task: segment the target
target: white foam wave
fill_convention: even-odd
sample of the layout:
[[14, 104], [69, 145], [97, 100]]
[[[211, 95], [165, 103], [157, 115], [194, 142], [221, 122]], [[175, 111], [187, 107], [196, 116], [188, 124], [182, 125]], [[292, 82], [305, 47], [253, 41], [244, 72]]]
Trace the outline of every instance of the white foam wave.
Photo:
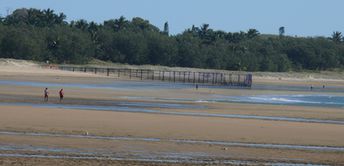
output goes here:
[[194, 102], [199, 103], [208, 103], [210, 101], [204, 100], [197, 100]]

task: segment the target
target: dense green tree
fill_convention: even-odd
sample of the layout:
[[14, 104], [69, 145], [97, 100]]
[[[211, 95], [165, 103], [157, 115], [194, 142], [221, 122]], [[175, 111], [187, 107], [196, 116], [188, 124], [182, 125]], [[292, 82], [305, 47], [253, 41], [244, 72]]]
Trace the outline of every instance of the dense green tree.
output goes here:
[[178, 65], [178, 66], [187, 67], [202, 67], [203, 65], [202, 61], [203, 63], [204, 56], [205, 55], [201, 54], [201, 46], [200, 48], [201, 41], [199, 40], [191, 34], [187, 33], [184, 35], [180, 35], [176, 37], [179, 50], [178, 48], [178, 53], [176, 61]]
[[86, 63], [93, 58], [120, 63], [137, 64], [149, 64], [175, 66], [207, 68], [249, 71], [276, 71], [280, 72], [294, 70], [329, 70], [339, 68], [344, 69], [344, 44], [341, 32], [335, 31], [330, 38], [320, 37], [294, 37], [286, 36], [284, 27], [280, 27], [278, 35], [269, 35], [261, 34], [255, 29], [237, 32], [227, 32], [210, 28], [210, 24], [204, 24], [198, 27], [193, 26], [178, 35], [169, 35], [169, 29], [167, 21], [162, 30], [149, 23], [149, 21], [139, 17], [135, 17], [129, 20], [122, 16], [118, 18], [107, 20], [102, 23], [89, 22], [83, 19], [66, 23], [66, 17], [63, 13], [57, 14], [51, 9], [41, 10], [24, 8], [15, 10], [12, 14], [0, 19], [0, 57], [5, 58], [30, 59], [40, 61], [48, 60], [54, 63]]

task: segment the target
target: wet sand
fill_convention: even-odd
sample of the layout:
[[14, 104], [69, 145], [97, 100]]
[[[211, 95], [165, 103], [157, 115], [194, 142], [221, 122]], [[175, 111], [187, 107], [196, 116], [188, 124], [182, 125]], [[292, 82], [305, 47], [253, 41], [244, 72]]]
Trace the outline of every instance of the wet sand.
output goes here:
[[60, 109], [34, 108], [17, 106], [0, 106], [1, 113], [0, 122], [1, 130], [5, 131], [10, 130], [65, 133], [83, 133], [87, 131], [92, 134], [99, 135], [124, 136], [182, 139], [211, 140], [231, 141], [263, 143], [289, 144], [310, 145], [335, 146], [344, 146], [344, 134], [340, 134], [344, 129], [344, 125], [287, 122], [238, 119], [212, 118], [202, 117], [153, 115], [152, 114], [136, 113], [111, 112], [95, 111], [68, 110]]
[[[9, 104], [0, 106], [0, 131], [72, 134], [103, 136], [123, 136], [131, 138], [174, 139], [208, 141], [223, 141], [239, 143], [285, 145], [318, 146], [344, 147], [344, 125], [336, 124], [295, 122], [251, 119], [171, 115], [131, 112], [121, 112], [71, 109], [18, 106], [14, 104], [19, 102], [30, 103], [42, 103], [42, 92], [44, 87], [25, 85], [12, 85], [0, 84], [0, 100]], [[156, 142], [111, 140], [102, 140], [55, 137], [11, 135], [0, 134], [0, 147], [5, 147], [10, 145], [39, 147], [85, 149], [92, 152], [101, 151], [93, 156], [109, 154], [113, 157], [124, 155], [125, 160], [68, 158], [49, 158], [8, 155], [0, 156], [0, 164], [9, 165], [14, 163], [37, 164], [93, 165], [109, 164], [120, 165], [148, 165], [157, 164], [180, 165], [203, 164], [199, 163], [186, 162], [193, 159], [199, 161], [207, 160], [226, 161], [231, 160], [267, 163], [271, 162], [329, 164], [344, 164], [343, 152], [336, 152], [305, 150], [233, 146], [179, 143], [162, 141]], [[142, 108], [158, 110], [164, 112], [183, 112], [245, 115], [306, 118], [344, 121], [344, 113], [341, 108], [311, 107], [297, 106], [232, 103], [205, 103], [179, 99], [205, 99], [212, 95], [229, 95], [284, 94], [297, 94], [301, 92], [289, 91], [276, 91], [202, 88], [196, 91], [193, 87], [166, 89], [162, 88], [142, 89], [120, 88], [116, 89], [65, 87], [66, 98], [64, 104], [79, 105], [103, 105], [114, 106], [119, 103], [145, 103], [150, 105]], [[73, 73], [48, 70], [46, 75], [40, 68], [38, 72], [25, 72], [5, 70], [0, 74], [0, 80], [27, 81], [55, 83], [94, 84], [110, 84], [120, 80], [81, 73]], [[0, 150], [0, 154], [30, 154], [39, 155], [44, 154], [61, 156], [69, 154], [65, 152], [39, 151], [11, 149], [13, 150]], [[197, 108], [172, 108], [151, 105], [152, 103], [173, 104], [180, 104], [203, 107]], [[57, 97], [57, 91], [63, 87], [55, 86], [49, 87], [51, 94], [49, 103], [59, 104]], [[140, 161], [143, 157], [137, 154], [150, 154], [166, 161]], [[172, 153], [176, 156], [173, 160], [184, 161], [177, 163], [169, 162], [165, 157]], [[181, 160], [187, 154], [192, 154], [191, 159]], [[302, 94], [311, 94], [315, 92], [303, 91]], [[140, 105], [128, 107], [141, 108]], [[334, 93], [339, 96], [343, 93]]]
[[[164, 141], [151, 142], [147, 141], [105, 140], [57, 137], [39, 137], [39, 141], [34, 136], [2, 136], [1, 141], [7, 141], [9, 140], [19, 148], [22, 154], [34, 154], [40, 151], [45, 154], [59, 156], [63, 155], [72, 157], [77, 156], [89, 157], [96, 156], [100, 157], [109, 156], [116, 156], [125, 159], [125, 158], [130, 159], [129, 155], [135, 156], [139, 159], [164, 160], [174, 161], [179, 158], [180, 162], [195, 161], [207, 161], [201, 159], [208, 159], [208, 161], [221, 161], [223, 162], [231, 160], [242, 161], [264, 162], [269, 161], [272, 163], [277, 161], [281, 162], [302, 163], [305, 161], [313, 161], [309, 163], [329, 163], [329, 161], [336, 161], [336, 163], [343, 163], [343, 153], [336, 152], [295, 150], [291, 149], [250, 148], [249, 147], [214, 145], [194, 144], [183, 144]], [[16, 154], [19, 152], [11, 149], [11, 146], [3, 146], [8, 149], [4, 151], [0, 154]], [[49, 151], [49, 149], [54, 149], [54, 151]], [[24, 146], [28, 144], [31, 146]]]

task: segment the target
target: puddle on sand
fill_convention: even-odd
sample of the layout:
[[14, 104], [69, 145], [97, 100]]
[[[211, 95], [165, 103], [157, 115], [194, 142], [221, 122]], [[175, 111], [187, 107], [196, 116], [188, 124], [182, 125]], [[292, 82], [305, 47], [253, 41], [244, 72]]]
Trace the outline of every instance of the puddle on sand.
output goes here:
[[[280, 163], [252, 161], [236, 160], [226, 160], [225, 158], [231, 156], [221, 155], [212, 155], [204, 153], [196, 152], [158, 152], [136, 151], [130, 151], [128, 148], [128, 151], [124, 153], [113, 152], [103, 149], [84, 149], [62, 148], [40, 146], [24, 145], [8, 145], [0, 144], [0, 151], [4, 151], [0, 155], [0, 157], [9, 157], [32, 158], [62, 159], [66, 159], [97, 160], [105, 160], [128, 161], [158, 162], [163, 163], [183, 163], [206, 164], [223, 164], [246, 165], [257, 165], [280, 166], [319, 166], [321, 165], [310, 164], [306, 164], [300, 163], [296, 164], [295, 161], [292, 163], [286, 163], [280, 162]], [[6, 153], [6, 151], [16, 151], [16, 153]], [[31, 152], [31, 154], [23, 153], [19, 152]], [[46, 154], [49, 153], [59, 153], [58, 155], [54, 154]], [[63, 153], [64, 155], [60, 154]]]
[[40, 133], [26, 132], [0, 131], [0, 135], [9, 135], [26, 136], [59, 137], [71, 138], [90, 139], [109, 140], [132, 141], [155, 142], [169, 142], [173, 143], [196, 144], [216, 145], [223, 146], [235, 146], [239, 147], [258, 148], [281, 149], [305, 150], [312, 151], [318, 151], [339, 152], [344, 152], [344, 147], [324, 146], [299, 145], [277, 144], [270, 144], [248, 143], [237, 142], [223, 141], [218, 141], [200, 140], [178, 139], [167, 139], [153, 138], [135, 137], [131, 137], [109, 136], [103, 136], [87, 135], [65, 134]]
[[153, 114], [172, 115], [185, 116], [208, 117], [213, 117], [228, 118], [251, 119], [263, 120], [278, 121], [300, 122], [309, 123], [318, 123], [337, 124], [344, 125], [344, 121], [330, 120], [313, 119], [299, 118], [288, 117], [266, 116], [245, 115], [233, 114], [218, 114], [199, 112], [185, 112], [163, 111], [150, 109], [146, 109], [134, 107], [109, 106], [105, 106], [83, 105], [76, 105], [54, 104], [48, 104], [44, 103], [44, 104], [21, 103], [0, 103], [0, 105], [9, 105], [24, 106], [28, 106], [44, 108], [50, 108], [73, 109], [84, 110], [107, 111], [121, 112], [142, 113], [148, 113]]
[[2, 153], [4, 154], [0, 154], [0, 157], [9, 157], [30, 158], [36, 158], [57, 159], [70, 159], [91, 160], [104, 160], [125, 161], [145, 162], [162, 163], [180, 163], [201, 164], [224, 164], [239, 165], [260, 166], [262, 165], [267, 166], [328, 166], [326, 165], [313, 164], [291, 163], [285, 163], [279, 162], [281, 163], [265, 162], [252, 161], [230, 160], [217, 160], [211, 159], [211, 161], [195, 159], [171, 159], [139, 158], [120, 157], [102, 156], [75, 156], [53, 155], [49, 155], [29, 154], [9, 153], [11, 154]]
[[251, 89], [256, 90], [264, 90], [283, 91], [302, 91], [323, 92], [342, 93], [344, 92], [344, 86], [326, 86], [326, 84], [324, 89], [322, 86], [314, 86], [311, 91], [310, 86], [304, 85], [274, 85], [268, 84], [270, 85], [262, 84], [255, 84], [254, 82], [251, 88]]

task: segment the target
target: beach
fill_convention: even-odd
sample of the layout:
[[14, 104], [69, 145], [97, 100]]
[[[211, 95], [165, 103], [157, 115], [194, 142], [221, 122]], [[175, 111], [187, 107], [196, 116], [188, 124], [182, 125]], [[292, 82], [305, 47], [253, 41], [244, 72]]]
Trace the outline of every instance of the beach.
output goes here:
[[[258, 77], [254, 82], [257, 86], [250, 89], [214, 88], [202, 85], [197, 91], [193, 85], [176, 84], [167, 82], [130, 80], [88, 73], [61, 71], [18, 62], [17, 64], [1, 64], [0, 69], [0, 165], [109, 165], [246, 165], [275, 164], [280, 165], [295, 164], [326, 165], [344, 165], [344, 143], [343, 80], [330, 78], [316, 79], [265, 77]], [[49, 102], [43, 102], [43, 89], [49, 88]], [[58, 92], [62, 87], [65, 92], [65, 98], [61, 103], [58, 98]], [[314, 86], [316, 90], [310, 91], [308, 86]]]

